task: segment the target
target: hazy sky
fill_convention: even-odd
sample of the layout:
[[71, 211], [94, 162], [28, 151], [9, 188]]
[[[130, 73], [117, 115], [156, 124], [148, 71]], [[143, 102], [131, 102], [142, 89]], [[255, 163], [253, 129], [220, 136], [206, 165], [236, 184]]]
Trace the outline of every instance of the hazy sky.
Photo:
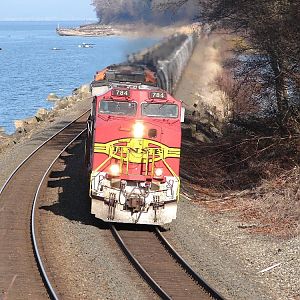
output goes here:
[[96, 15], [93, 8], [90, 4], [92, 0], [0, 0], [0, 21], [7, 20], [75, 20], [96, 19]]

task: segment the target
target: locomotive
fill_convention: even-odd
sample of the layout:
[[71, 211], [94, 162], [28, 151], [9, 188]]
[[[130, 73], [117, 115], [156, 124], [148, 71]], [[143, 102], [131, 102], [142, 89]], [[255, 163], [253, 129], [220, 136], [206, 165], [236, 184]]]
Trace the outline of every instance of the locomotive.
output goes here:
[[181, 123], [184, 118], [184, 109], [181, 102], [160, 88], [154, 71], [143, 65], [128, 65], [112, 65], [97, 73], [91, 87], [93, 98], [91, 114], [88, 120], [88, 133], [86, 145], [86, 157], [90, 181], [91, 212], [97, 218], [107, 222], [113, 222], [159, 225], [170, 223], [176, 216], [180, 185], [179, 170], [181, 138]]

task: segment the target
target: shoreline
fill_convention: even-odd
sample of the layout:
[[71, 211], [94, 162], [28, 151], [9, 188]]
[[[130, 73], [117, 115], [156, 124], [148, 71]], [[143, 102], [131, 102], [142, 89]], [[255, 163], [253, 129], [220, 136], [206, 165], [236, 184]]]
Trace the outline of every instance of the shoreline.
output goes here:
[[83, 36], [87, 37], [120, 36], [132, 37], [145, 35], [150, 36], [156, 36], [163, 37], [178, 33], [190, 34], [194, 32], [201, 32], [201, 24], [197, 22], [189, 25], [176, 25], [160, 27], [160, 26], [140, 24], [121, 24], [123, 25], [115, 24], [108, 25], [100, 24], [92, 24], [82, 25], [78, 27], [72, 28], [66, 28], [60, 27], [56, 28], [57, 34], [61, 36]]
[[49, 109], [39, 108], [34, 116], [25, 119], [19, 120], [15, 120], [15, 131], [11, 134], [7, 134], [1, 126], [0, 130], [0, 156], [7, 151], [13, 146], [23, 142], [30, 139], [34, 135], [38, 133], [45, 128], [54, 124], [67, 113], [71, 111], [72, 107], [76, 107], [79, 104], [86, 99], [90, 99], [91, 95], [89, 89], [89, 84], [84, 84], [79, 87], [74, 89], [72, 94], [64, 97], [59, 97], [53, 94], [48, 94], [48, 101], [53, 102], [53, 107]]

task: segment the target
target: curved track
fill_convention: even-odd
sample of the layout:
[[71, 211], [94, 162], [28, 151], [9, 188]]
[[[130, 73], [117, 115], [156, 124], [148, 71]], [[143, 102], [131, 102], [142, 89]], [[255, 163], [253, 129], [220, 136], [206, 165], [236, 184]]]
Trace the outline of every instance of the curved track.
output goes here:
[[54, 160], [69, 143], [85, 129], [89, 111], [65, 127], [35, 150], [14, 172], [7, 181], [0, 192], [0, 296], [4, 299], [48, 299], [50, 289], [50, 295], [55, 298], [55, 295], [51, 294], [51, 287], [47, 286], [47, 278], [41, 276], [41, 271], [43, 271], [43, 266], [39, 265], [40, 261], [38, 252], [34, 253], [32, 243], [35, 244], [35, 239], [34, 230], [31, 232], [31, 215], [33, 203], [36, 193], [46, 171]]
[[157, 227], [151, 227], [145, 230], [123, 230], [111, 224], [111, 229], [112, 233], [127, 257], [143, 277], [162, 299], [199, 299], [203, 300], [210, 299], [216, 299], [220, 300], [225, 299], [212, 288], [198, 275], [190, 267], [180, 256], [165, 239], [160, 231]]

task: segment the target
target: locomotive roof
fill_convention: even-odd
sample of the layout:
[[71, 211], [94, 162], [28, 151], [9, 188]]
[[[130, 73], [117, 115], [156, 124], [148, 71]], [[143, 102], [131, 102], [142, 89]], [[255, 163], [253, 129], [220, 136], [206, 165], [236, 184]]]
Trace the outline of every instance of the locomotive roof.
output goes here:
[[131, 64], [128, 63], [124, 64], [117, 64], [111, 65], [102, 70], [97, 72], [94, 79], [96, 79], [92, 82], [92, 86], [97, 86], [106, 85], [111, 82], [124, 82], [137, 83], [150, 85], [157, 86], [157, 81], [156, 74], [148, 67], [144, 65], [138, 64]]

